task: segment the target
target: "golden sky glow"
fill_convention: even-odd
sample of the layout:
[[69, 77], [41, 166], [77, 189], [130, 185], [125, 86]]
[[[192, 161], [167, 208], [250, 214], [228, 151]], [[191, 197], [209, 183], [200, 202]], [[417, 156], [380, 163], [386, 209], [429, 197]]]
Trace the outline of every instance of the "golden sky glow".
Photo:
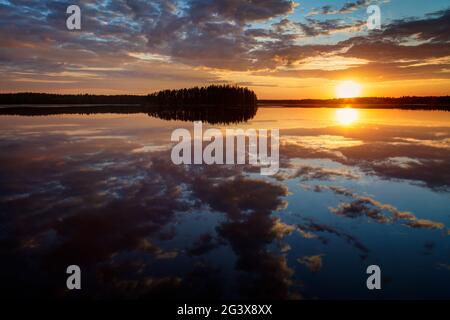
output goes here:
[[360, 97], [362, 92], [362, 87], [360, 84], [350, 80], [346, 80], [348, 81], [343, 81], [339, 83], [336, 87], [336, 97], [339, 98], [351, 98]]

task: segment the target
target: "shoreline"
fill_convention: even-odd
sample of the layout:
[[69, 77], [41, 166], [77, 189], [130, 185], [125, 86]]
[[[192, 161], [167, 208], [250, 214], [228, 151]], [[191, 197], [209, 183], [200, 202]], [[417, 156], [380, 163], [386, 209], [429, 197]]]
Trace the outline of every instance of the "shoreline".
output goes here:
[[[156, 106], [133, 104], [21, 104], [13, 105], [15, 104], [6, 105], [0, 105], [0, 115], [33, 115], [62, 114], [66, 113], [70, 114], [79, 113], [89, 114], [100, 113], [146, 113], [155, 109], [162, 110], [176, 110], [180, 111], [185, 110], [209, 110], [213, 108], [217, 108], [222, 111], [237, 109], [243, 110], [247, 108], [240, 106], [236, 107], [208, 106], [188, 106], [184, 108], [168, 108]], [[374, 104], [352, 103], [338, 104], [300, 103], [258, 103], [256, 108], [287, 108], [310, 109], [330, 109], [347, 108], [362, 109], [399, 110], [446, 111], [450, 111], [450, 106], [446, 105], [420, 104]]]
[[325, 108], [334, 109], [343, 108], [366, 109], [378, 109], [393, 110], [397, 109], [406, 110], [422, 110], [429, 111], [433, 110], [450, 111], [450, 105], [444, 105], [422, 104], [374, 104], [354, 103], [332, 104], [311, 104], [291, 103], [283, 104], [258, 104], [258, 108], [297, 108], [314, 109]]

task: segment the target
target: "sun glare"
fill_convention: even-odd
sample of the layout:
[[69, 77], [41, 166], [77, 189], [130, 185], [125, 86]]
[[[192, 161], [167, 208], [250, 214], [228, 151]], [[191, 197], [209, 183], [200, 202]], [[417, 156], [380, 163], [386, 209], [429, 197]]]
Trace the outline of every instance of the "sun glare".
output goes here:
[[340, 83], [339, 83], [336, 88], [336, 94], [338, 98], [352, 98], [360, 96], [362, 91], [362, 86], [359, 84], [353, 81], [344, 81]]
[[338, 109], [336, 112], [336, 121], [342, 125], [348, 125], [352, 124], [358, 120], [358, 114], [357, 110], [350, 108], [341, 108], [343, 109]]

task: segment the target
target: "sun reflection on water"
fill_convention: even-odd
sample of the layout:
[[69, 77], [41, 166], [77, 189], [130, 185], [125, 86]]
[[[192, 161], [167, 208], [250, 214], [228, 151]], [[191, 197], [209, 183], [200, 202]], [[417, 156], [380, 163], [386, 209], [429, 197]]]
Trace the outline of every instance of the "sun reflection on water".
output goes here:
[[346, 108], [342, 108], [337, 110], [336, 113], [336, 120], [339, 124], [344, 125], [349, 125], [353, 124], [358, 120], [359, 116], [358, 111], [354, 109], [348, 107]]

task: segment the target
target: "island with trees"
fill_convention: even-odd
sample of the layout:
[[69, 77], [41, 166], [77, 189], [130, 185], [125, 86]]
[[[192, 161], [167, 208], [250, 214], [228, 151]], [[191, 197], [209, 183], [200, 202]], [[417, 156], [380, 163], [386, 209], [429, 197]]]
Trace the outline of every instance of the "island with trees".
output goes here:
[[255, 116], [257, 111], [257, 96], [252, 90], [236, 86], [222, 85], [213, 85], [205, 87], [197, 87], [186, 89], [160, 91], [144, 96], [122, 95], [111, 96], [105, 95], [67, 95], [35, 93], [0, 94], [0, 115], [43, 116], [61, 114], [83, 114], [116, 113], [121, 114], [144, 113], [150, 116], [168, 120], [195, 121], [199, 120], [213, 124], [223, 124], [236, 123], [249, 120]]

